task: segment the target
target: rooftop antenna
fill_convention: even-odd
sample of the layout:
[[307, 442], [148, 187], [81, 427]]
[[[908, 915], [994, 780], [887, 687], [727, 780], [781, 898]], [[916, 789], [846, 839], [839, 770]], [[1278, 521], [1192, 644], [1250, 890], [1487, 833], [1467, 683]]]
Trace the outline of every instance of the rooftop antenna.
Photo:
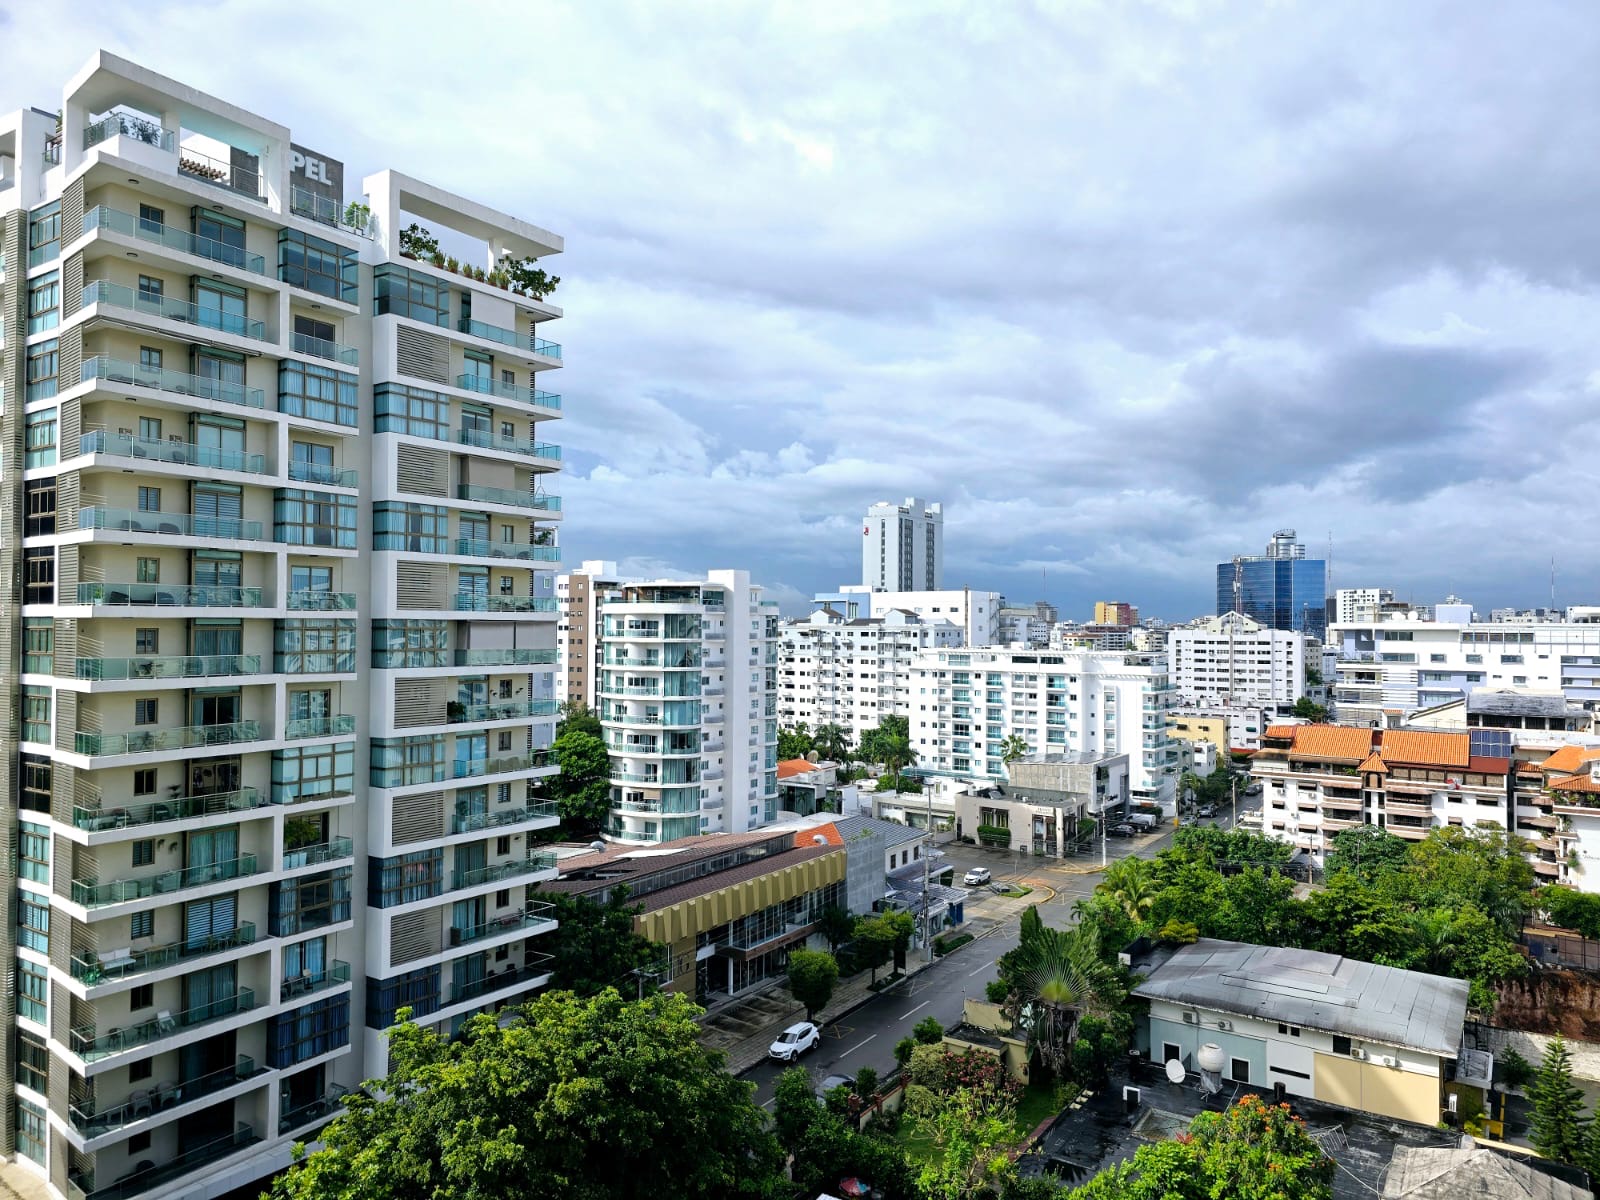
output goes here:
[[1556, 559], [1552, 555], [1551, 566], [1551, 608], [1553, 614], [1556, 607]]

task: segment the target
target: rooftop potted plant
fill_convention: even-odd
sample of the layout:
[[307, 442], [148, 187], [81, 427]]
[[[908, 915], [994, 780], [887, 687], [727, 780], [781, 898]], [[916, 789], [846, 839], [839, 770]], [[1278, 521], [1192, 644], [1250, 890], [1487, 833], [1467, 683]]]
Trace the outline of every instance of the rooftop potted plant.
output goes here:
[[401, 256], [415, 260], [431, 259], [438, 254], [438, 242], [431, 232], [414, 221], [405, 229], [400, 232], [399, 239]]

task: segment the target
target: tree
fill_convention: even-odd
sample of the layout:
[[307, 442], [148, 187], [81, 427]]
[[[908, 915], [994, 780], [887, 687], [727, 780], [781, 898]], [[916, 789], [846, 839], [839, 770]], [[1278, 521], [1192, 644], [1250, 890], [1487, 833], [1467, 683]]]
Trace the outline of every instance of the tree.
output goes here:
[[1515, 935], [1531, 905], [1535, 875], [1527, 856], [1531, 848], [1526, 840], [1497, 828], [1449, 826], [1432, 830], [1425, 839], [1409, 848], [1408, 869], [1387, 881], [1396, 893], [1426, 907], [1474, 904], [1510, 934]]
[[1600, 939], [1600, 895], [1580, 892], [1570, 886], [1550, 885], [1540, 889], [1537, 895], [1536, 905], [1545, 913], [1551, 924], [1576, 931], [1585, 938]]
[[1315, 703], [1303, 695], [1295, 703], [1291, 711], [1293, 716], [1315, 723], [1321, 723], [1327, 720], [1328, 712], [1326, 707]]
[[1192, 1120], [1187, 1137], [1140, 1147], [1131, 1161], [1124, 1161], [1069, 1194], [1069, 1200], [1208, 1200], [1225, 1197], [1229, 1200], [1331, 1200], [1335, 1163], [1308, 1134], [1301, 1119], [1293, 1116], [1287, 1105], [1271, 1105], [1254, 1095], [1247, 1095], [1222, 1113], [1203, 1112]]
[[937, 1018], [928, 1016], [917, 1022], [912, 1031], [912, 1035], [919, 1045], [937, 1045], [942, 1042], [945, 1032], [944, 1028]]
[[1154, 864], [1149, 860], [1136, 857], [1129, 857], [1117, 861], [1107, 868], [1096, 891], [1107, 896], [1122, 908], [1134, 924], [1141, 924], [1154, 901], [1157, 889]]
[[1001, 754], [1003, 763], [1008, 767], [1013, 763], [1027, 756], [1031, 752], [1025, 738], [1017, 734], [1009, 734], [1001, 741]]
[[817, 728], [814, 735], [815, 748], [821, 757], [826, 760], [839, 763], [848, 763], [851, 752], [851, 735], [845, 727], [835, 723], [821, 723]]
[[915, 763], [916, 755], [909, 738], [909, 720], [906, 716], [892, 715], [883, 718], [878, 727], [863, 734], [859, 749], [860, 758], [866, 762], [883, 764], [890, 775], [898, 776], [903, 768]]
[[830, 1001], [839, 975], [838, 964], [833, 955], [827, 952], [801, 949], [790, 952], [788, 960], [788, 976], [790, 989], [796, 1000], [805, 1006], [808, 1021]]
[[1377, 826], [1363, 824], [1334, 834], [1331, 850], [1326, 859], [1326, 871], [1329, 878], [1340, 872], [1351, 871], [1362, 883], [1371, 884], [1381, 875], [1400, 869], [1408, 862], [1409, 842]]
[[1120, 1004], [1125, 995], [1118, 970], [1107, 963], [1101, 953], [1098, 927], [1080, 924], [1069, 929], [1045, 927], [1038, 937], [1019, 947], [1015, 965], [1019, 1005], [1013, 1019], [1046, 1066], [1057, 1075], [1066, 1072], [1077, 1020], [1084, 1011], [1102, 1013]]
[[808, 729], [806, 722], [801, 721], [792, 727], [782, 728], [779, 732], [777, 753], [780, 760], [787, 760], [805, 758], [814, 748], [813, 738]]
[[580, 701], [568, 700], [562, 702], [559, 708], [556, 734], [558, 738], [565, 732], [583, 732], [598, 737], [603, 737], [603, 727], [597, 714]]
[[879, 916], [857, 918], [852, 944], [855, 955], [871, 969], [871, 982], [875, 982], [877, 969], [889, 962], [896, 948], [897, 938], [896, 930]]
[[1583, 1115], [1584, 1094], [1572, 1081], [1570, 1054], [1562, 1037], [1558, 1035], [1547, 1045], [1542, 1063], [1527, 1093], [1532, 1102], [1531, 1140], [1541, 1155], [1575, 1165], [1583, 1160], [1586, 1150], [1588, 1118]]
[[529, 1194], [529, 1186], [576, 1200], [688, 1200], [710, 1195], [771, 1196], [781, 1181], [781, 1153], [750, 1086], [724, 1073], [721, 1056], [702, 1047], [693, 1004], [681, 995], [659, 994], [634, 1003], [611, 989], [588, 999], [557, 991], [536, 997], [507, 1022], [507, 1013], [475, 1015], [454, 1040], [405, 1020], [390, 1032], [388, 1075], [347, 1098], [348, 1111], [323, 1130], [324, 1146], [273, 1182], [274, 1200], [509, 1200]]
[[805, 1130], [794, 1152], [792, 1176], [802, 1195], [838, 1194], [840, 1180], [853, 1177], [865, 1181], [887, 1200], [922, 1200], [916, 1184], [915, 1175], [901, 1149], [892, 1143], [858, 1132], [840, 1116], [817, 1104], [817, 1112]]
[[827, 941], [831, 952], [836, 954], [840, 945], [850, 939], [855, 927], [855, 922], [846, 909], [837, 905], [830, 905], [821, 912], [818, 923], [820, 932]]
[[1013, 1127], [1014, 1105], [993, 1095], [962, 1088], [949, 1096], [941, 1097], [935, 1108], [920, 1115], [920, 1128], [926, 1129], [939, 1153], [922, 1167], [917, 1181], [928, 1200], [967, 1200], [996, 1193], [1015, 1172], [1011, 1156], [1016, 1140]]
[[594, 996], [610, 986], [626, 990], [638, 988], [636, 972], [660, 963], [664, 948], [635, 931], [635, 918], [643, 906], [628, 905], [629, 891], [625, 885], [615, 888], [602, 904], [586, 896], [557, 893], [535, 893], [535, 898], [551, 902], [558, 928], [547, 938], [551, 955], [551, 988], [571, 991], [583, 997]]
[[804, 1067], [796, 1066], [787, 1069], [781, 1073], [775, 1085], [773, 1107], [773, 1129], [780, 1145], [786, 1153], [793, 1154], [799, 1146], [811, 1124], [820, 1114], [822, 1107], [816, 1097], [809, 1072]]
[[559, 774], [549, 779], [546, 786], [555, 799], [563, 821], [585, 832], [598, 831], [610, 809], [609, 756], [604, 742], [599, 736], [576, 729], [567, 731], [555, 739], [553, 750], [560, 769]]

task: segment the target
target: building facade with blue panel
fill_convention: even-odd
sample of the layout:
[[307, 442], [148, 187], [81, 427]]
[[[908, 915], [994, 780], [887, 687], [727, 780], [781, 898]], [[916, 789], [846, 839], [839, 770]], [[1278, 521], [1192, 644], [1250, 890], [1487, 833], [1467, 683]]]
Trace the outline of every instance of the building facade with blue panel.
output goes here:
[[[1321, 640], [1325, 637], [1327, 579], [1326, 560], [1305, 558], [1305, 546], [1294, 541], [1294, 530], [1278, 530], [1264, 555], [1243, 557], [1217, 565], [1217, 616], [1236, 610], [1270, 628], [1303, 633]], [[1236, 566], [1239, 586], [1237, 604], [1234, 591]]]

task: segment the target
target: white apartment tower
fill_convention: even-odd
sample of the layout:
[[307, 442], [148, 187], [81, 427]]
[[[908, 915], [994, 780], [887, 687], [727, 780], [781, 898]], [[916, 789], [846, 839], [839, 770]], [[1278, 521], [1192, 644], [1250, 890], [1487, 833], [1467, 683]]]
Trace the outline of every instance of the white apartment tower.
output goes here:
[[903, 592], [940, 590], [942, 586], [943, 546], [943, 518], [941, 505], [912, 497], [899, 504], [880, 502], [868, 508], [863, 529], [863, 585], [874, 591]]
[[1229, 613], [1204, 619], [1167, 632], [1167, 648], [1173, 682], [1186, 703], [1204, 705], [1263, 706], [1291, 706], [1305, 694], [1306, 634], [1269, 628], [1240, 613]]
[[704, 581], [661, 581], [625, 585], [602, 602], [602, 664], [599, 685], [600, 715], [610, 753], [612, 813], [605, 832], [614, 839], [635, 844], [654, 844], [700, 833], [745, 832], [777, 818], [777, 603], [764, 599], [745, 571], [710, 571]]
[[[347, 204], [341, 162], [293, 142], [289, 129], [103, 52], [65, 86], [57, 117], [33, 108], [0, 118], [0, 471], [0, 567], [16, 589], [0, 609], [0, 656], [14, 700], [2, 732], [12, 917], [0, 923], [15, 984], [0, 1000], [0, 1151], [59, 1198], [216, 1195], [280, 1169], [340, 1106], [343, 1091], [385, 1070], [384, 1031], [402, 1005], [438, 1029], [526, 995], [547, 980], [539, 938], [555, 927], [527, 891], [555, 873], [531, 836], [557, 819], [538, 793], [552, 739], [558, 450], [540, 436], [561, 402], [538, 385], [562, 355], [540, 332], [561, 310], [532, 296], [531, 262], [562, 250], [559, 236], [393, 171], [366, 177]], [[428, 247], [430, 235], [480, 277]]]

